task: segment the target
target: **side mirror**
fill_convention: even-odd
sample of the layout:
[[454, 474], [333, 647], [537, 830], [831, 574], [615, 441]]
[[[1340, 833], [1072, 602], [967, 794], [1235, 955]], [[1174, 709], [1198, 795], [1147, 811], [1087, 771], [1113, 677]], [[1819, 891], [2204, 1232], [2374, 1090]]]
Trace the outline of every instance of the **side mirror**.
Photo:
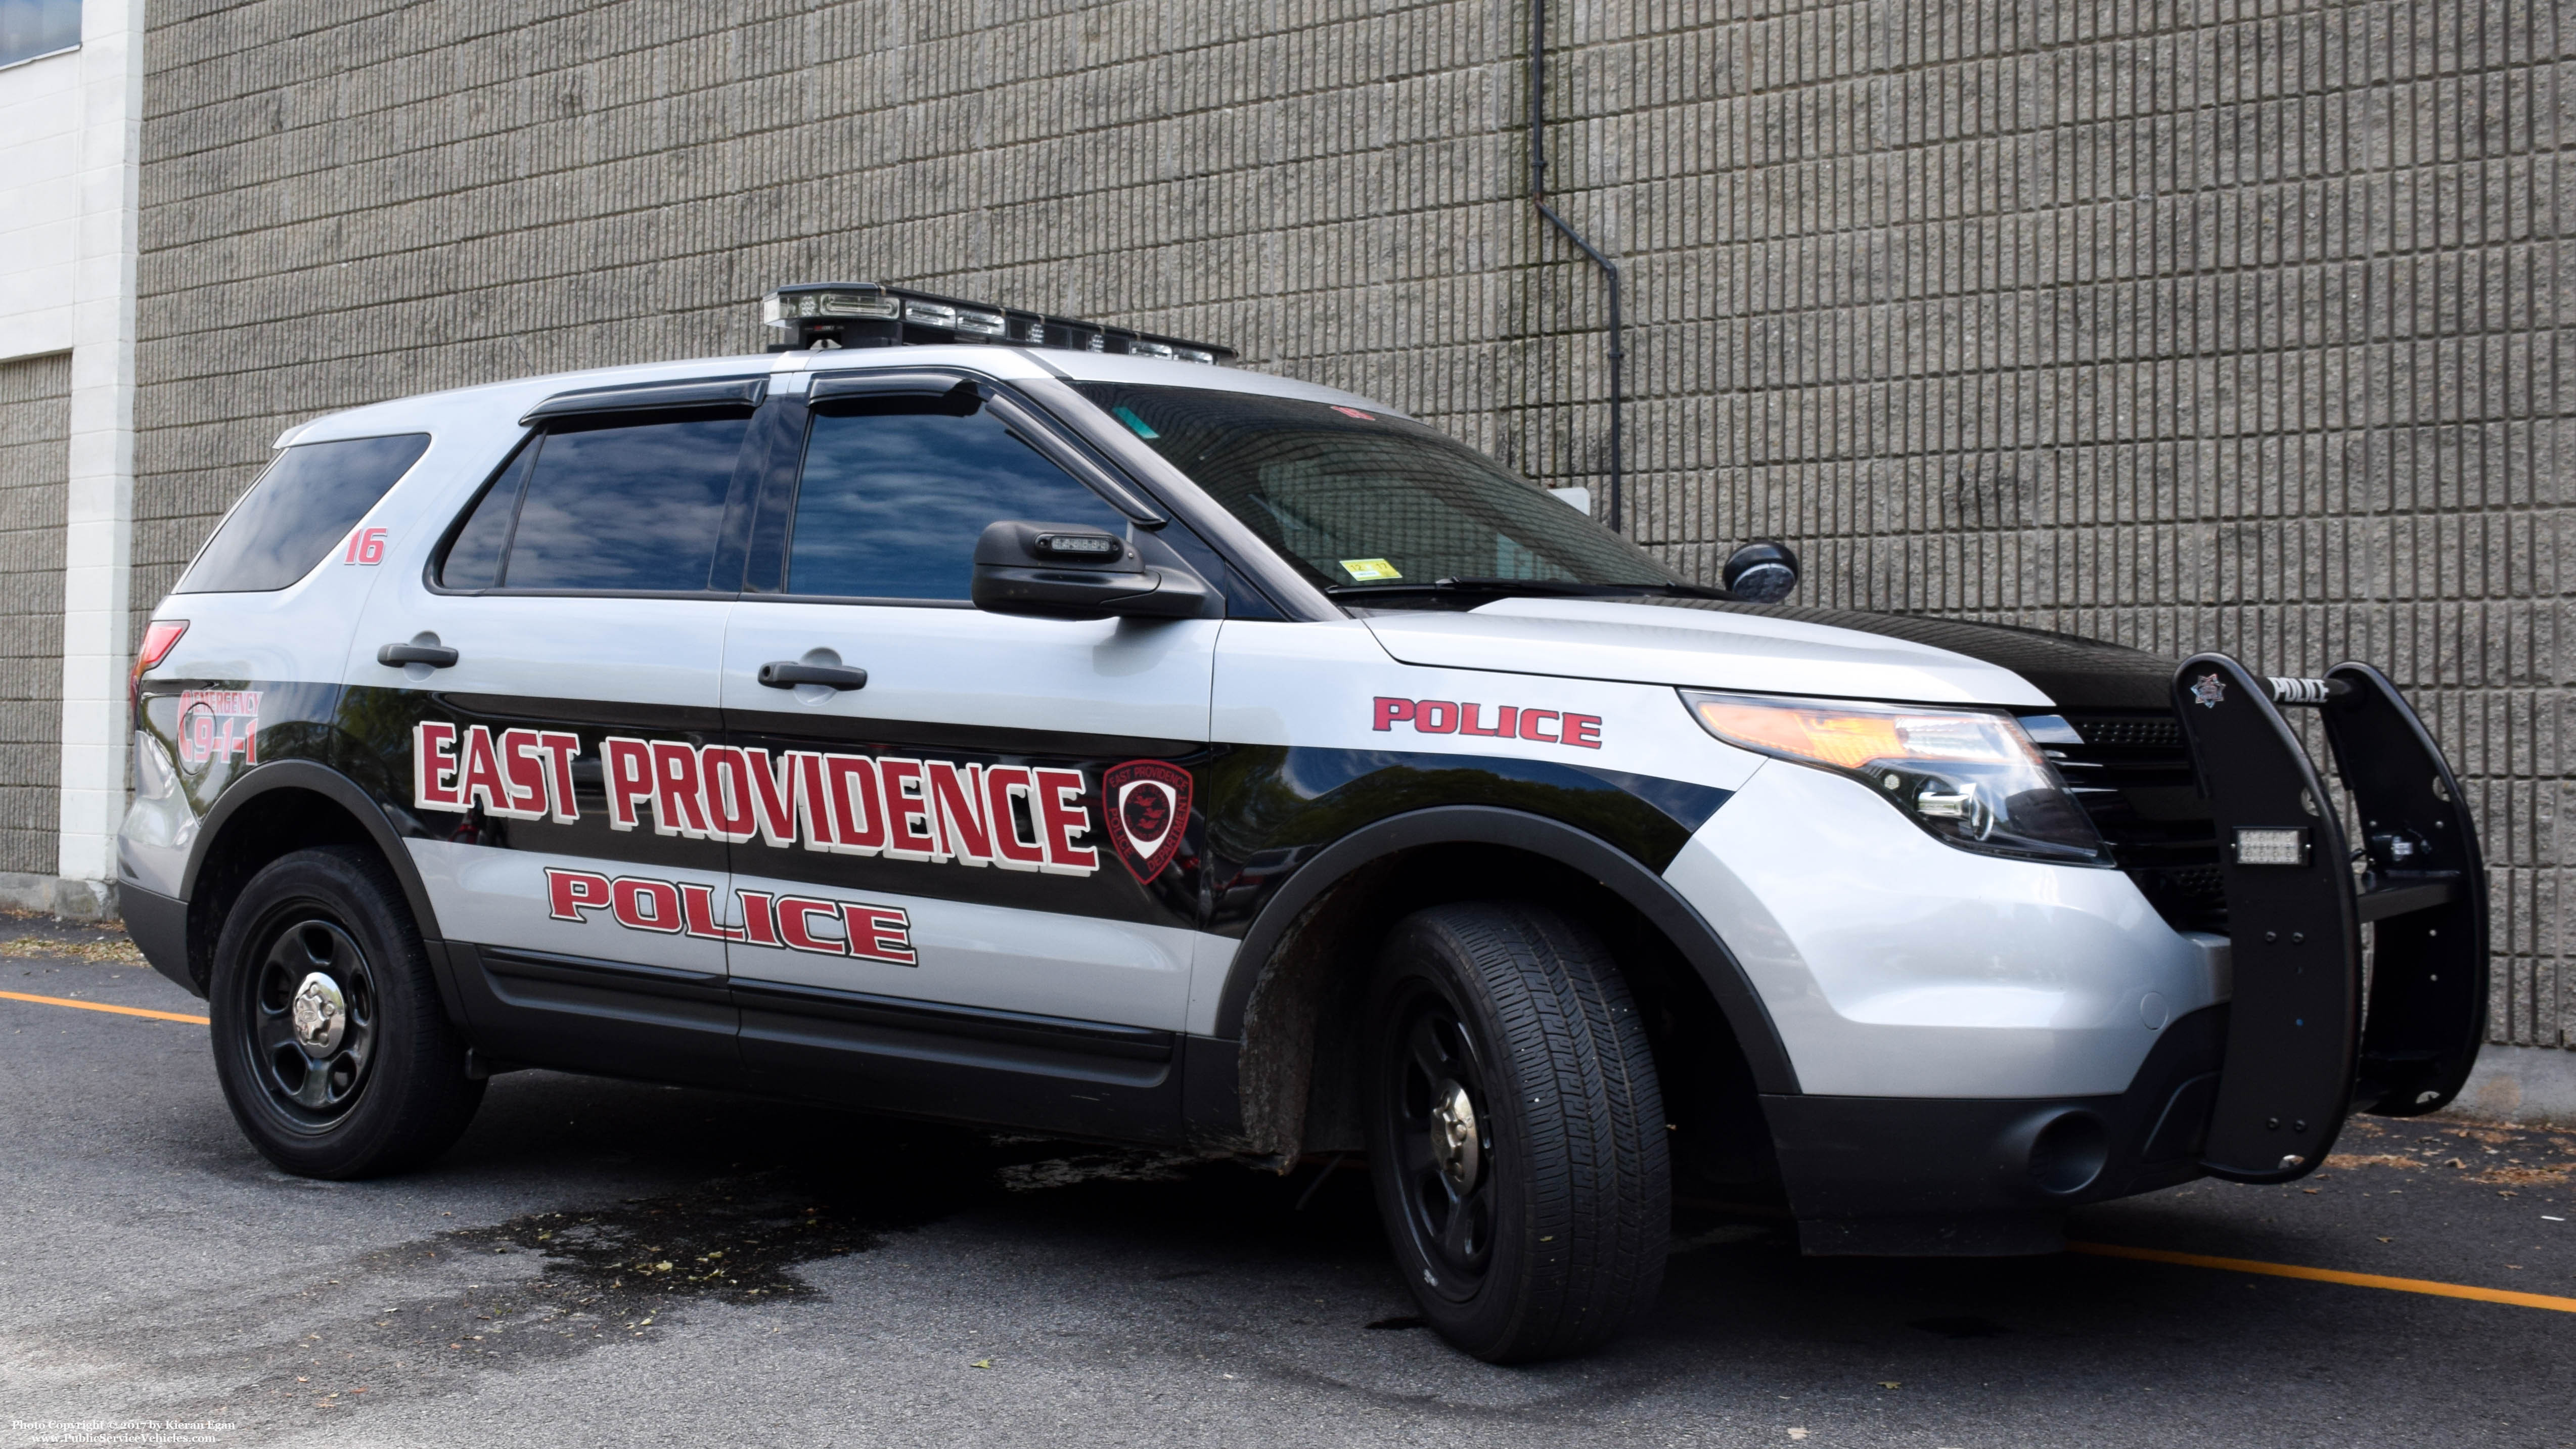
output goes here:
[[1199, 579], [1181, 570], [1147, 565], [1133, 544], [1115, 534], [1089, 525], [1056, 525], [1008, 520], [993, 523], [982, 532], [974, 553], [970, 598], [977, 608], [991, 612], [1077, 620], [1111, 617], [1195, 618], [1204, 612], [1210, 594]]
[[1795, 589], [1800, 577], [1798, 557], [1789, 546], [1772, 540], [1755, 540], [1738, 547], [1725, 562], [1721, 575], [1725, 587], [1737, 600], [1769, 604], [1784, 599]]

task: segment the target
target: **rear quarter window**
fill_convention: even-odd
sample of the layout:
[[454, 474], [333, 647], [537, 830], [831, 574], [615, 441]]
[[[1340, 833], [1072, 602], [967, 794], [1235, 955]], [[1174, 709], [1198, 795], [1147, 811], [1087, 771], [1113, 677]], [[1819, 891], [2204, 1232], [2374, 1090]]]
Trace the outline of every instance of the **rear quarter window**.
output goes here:
[[283, 589], [307, 575], [420, 457], [432, 441], [426, 433], [301, 444], [284, 449], [225, 520], [173, 592], [180, 593], [265, 592]]

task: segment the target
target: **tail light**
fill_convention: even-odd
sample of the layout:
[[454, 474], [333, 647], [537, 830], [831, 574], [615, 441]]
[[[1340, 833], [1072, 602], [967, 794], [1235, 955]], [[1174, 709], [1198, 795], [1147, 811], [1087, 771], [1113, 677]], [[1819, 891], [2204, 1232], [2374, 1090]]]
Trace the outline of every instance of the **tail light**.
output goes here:
[[189, 628], [188, 620], [155, 620], [150, 622], [136, 654], [129, 682], [129, 715], [139, 728], [141, 721], [139, 690], [141, 676], [164, 660]]

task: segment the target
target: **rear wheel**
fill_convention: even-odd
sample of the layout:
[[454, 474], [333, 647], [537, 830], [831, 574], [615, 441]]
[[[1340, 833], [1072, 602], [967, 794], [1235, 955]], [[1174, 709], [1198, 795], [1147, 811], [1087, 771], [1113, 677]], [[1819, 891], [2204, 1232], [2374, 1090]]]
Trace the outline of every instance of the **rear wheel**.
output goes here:
[[1428, 1321], [1461, 1350], [1496, 1363], [1583, 1353], [1607, 1339], [1657, 1295], [1669, 1236], [1669, 1165], [1660, 1093], [1642, 1023], [1609, 954], [1590, 933], [1551, 911], [1499, 902], [1425, 909], [1398, 925], [1382, 954], [1372, 1005], [1370, 1148], [1376, 1194], [1400, 1269]]
[[348, 1178], [398, 1171], [435, 1157], [460, 1136], [480, 1101], [483, 1083], [466, 1077], [464, 1044], [444, 1014], [419, 936], [396, 882], [380, 860], [357, 848], [333, 847], [294, 852], [271, 863], [250, 880], [228, 914], [212, 960], [209, 1007], [217, 1069], [228, 1103], [251, 1142], [279, 1168], [305, 1176]]

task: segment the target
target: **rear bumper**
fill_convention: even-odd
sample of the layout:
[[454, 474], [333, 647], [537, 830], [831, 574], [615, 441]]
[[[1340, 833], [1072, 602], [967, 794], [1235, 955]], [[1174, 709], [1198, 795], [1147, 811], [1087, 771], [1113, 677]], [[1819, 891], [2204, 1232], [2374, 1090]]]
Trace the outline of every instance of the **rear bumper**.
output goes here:
[[204, 996], [204, 987], [193, 978], [187, 945], [187, 902], [147, 890], [128, 882], [119, 887], [119, 906], [127, 933], [158, 973], [195, 995]]
[[2224, 1056], [2229, 1008], [2222, 1003], [2189, 1014], [2169, 1024], [2127, 1090], [2115, 1095], [2048, 1098], [1889, 1098], [1777, 1095], [1761, 1099], [1804, 1251], [1812, 1254], [1991, 1255], [2052, 1252], [2062, 1246], [2061, 1215], [2072, 1206], [2149, 1191], [2202, 1176], [2203, 1137]]

